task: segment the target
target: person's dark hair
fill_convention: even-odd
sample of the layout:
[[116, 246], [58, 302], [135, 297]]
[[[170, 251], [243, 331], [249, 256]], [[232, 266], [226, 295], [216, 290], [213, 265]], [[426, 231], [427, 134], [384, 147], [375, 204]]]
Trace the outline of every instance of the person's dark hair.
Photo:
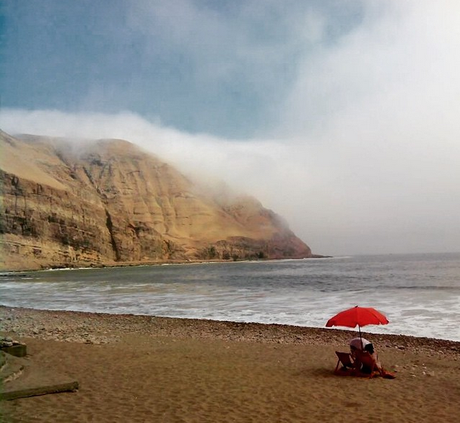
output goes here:
[[374, 352], [374, 349], [373, 344], [369, 343], [371, 344], [367, 344], [364, 348], [364, 350], [370, 353], [371, 354], [375, 353]]

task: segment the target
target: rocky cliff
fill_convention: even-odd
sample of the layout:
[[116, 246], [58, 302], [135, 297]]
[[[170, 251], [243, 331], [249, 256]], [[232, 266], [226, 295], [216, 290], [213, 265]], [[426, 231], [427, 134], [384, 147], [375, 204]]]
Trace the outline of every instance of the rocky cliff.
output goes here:
[[52, 267], [72, 267], [169, 261], [222, 259], [227, 260], [262, 258], [298, 258], [311, 257], [311, 249], [293, 234], [279, 216], [264, 207], [254, 198], [210, 194], [172, 167], [154, 156], [123, 140], [101, 140], [83, 144], [67, 140], [33, 136], [13, 137], [0, 131], [0, 151], [1, 211], [0, 228], [3, 269], [34, 269]]

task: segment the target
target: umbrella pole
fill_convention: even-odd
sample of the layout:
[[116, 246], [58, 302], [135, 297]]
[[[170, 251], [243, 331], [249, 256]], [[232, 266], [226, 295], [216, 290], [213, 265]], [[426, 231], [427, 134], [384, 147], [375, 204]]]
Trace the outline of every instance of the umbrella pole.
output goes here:
[[361, 342], [361, 348], [363, 349], [362, 334], [361, 335], [360, 325], [358, 325], [359, 331], [359, 335]]

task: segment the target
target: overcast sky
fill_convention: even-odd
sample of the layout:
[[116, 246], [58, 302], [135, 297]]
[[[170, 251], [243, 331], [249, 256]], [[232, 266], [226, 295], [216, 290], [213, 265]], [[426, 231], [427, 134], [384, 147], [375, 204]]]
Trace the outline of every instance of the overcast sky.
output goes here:
[[199, 169], [201, 175], [224, 179], [231, 187], [256, 196], [263, 204], [284, 217], [294, 231], [317, 253], [338, 255], [361, 254], [460, 251], [460, 1], [342, 0], [232, 0], [59, 0], [23, 1], [3, 0], [1, 12], [1, 128], [7, 132], [90, 138], [123, 138], [147, 148], [187, 173]]

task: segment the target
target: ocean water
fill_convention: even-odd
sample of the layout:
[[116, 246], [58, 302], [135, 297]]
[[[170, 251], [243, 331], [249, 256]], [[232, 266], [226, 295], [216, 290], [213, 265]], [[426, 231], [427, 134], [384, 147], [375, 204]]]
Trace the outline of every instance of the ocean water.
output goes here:
[[365, 332], [400, 334], [460, 341], [460, 253], [444, 254], [390, 255], [342, 257], [317, 259], [145, 266], [118, 268], [41, 271], [32, 272], [6, 273], [0, 274], [0, 305], [41, 309], [99, 312], [118, 314], [122, 313], [246, 322], [273, 323], [315, 327], [324, 327], [328, 319], [340, 311], [357, 305], [376, 308], [388, 317], [390, 324], [383, 326], [365, 326]]

